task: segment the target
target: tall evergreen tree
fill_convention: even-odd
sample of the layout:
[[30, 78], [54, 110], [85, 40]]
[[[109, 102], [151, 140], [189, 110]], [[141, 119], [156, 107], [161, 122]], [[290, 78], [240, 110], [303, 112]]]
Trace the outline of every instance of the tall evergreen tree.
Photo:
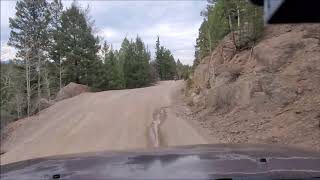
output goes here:
[[155, 60], [157, 72], [159, 73], [159, 76], [161, 80], [172, 80], [176, 74], [176, 64], [173, 56], [170, 51], [163, 46], [160, 45], [160, 41], [158, 36], [156, 43], [156, 58]]
[[141, 87], [148, 85], [150, 82], [149, 72], [150, 73], [149, 67], [150, 55], [140, 37], [137, 37], [135, 42], [131, 41], [128, 45], [126, 38], [122, 44], [124, 48], [120, 49], [120, 53], [122, 53], [124, 59], [123, 70], [124, 75], [127, 89], [128, 88], [132, 88]]
[[183, 77], [183, 65], [178, 58], [176, 65], [177, 74], [177, 78], [180, 79]]
[[99, 44], [99, 39], [93, 35], [91, 26], [86, 17], [85, 11], [84, 11], [74, 3], [61, 15], [61, 29], [62, 41], [58, 41], [58, 46], [62, 47], [65, 60], [64, 63], [66, 74], [65, 78], [67, 82], [74, 82], [84, 84], [91, 86], [95, 86], [97, 84], [96, 79], [95, 72], [98, 67], [102, 63], [98, 59], [97, 53], [100, 47]]
[[187, 65], [183, 65], [178, 58], [176, 65], [177, 75], [178, 80], [179, 79], [184, 79], [184, 80], [188, 79], [190, 73], [191, 67]]
[[63, 41], [62, 36], [61, 18], [63, 11], [63, 6], [61, 0], [54, 0], [50, 5], [51, 18], [50, 35], [51, 40], [50, 43], [50, 48], [49, 53], [50, 57], [54, 62], [56, 68], [58, 72], [55, 72], [54, 75], [58, 77], [58, 86], [60, 90], [63, 86], [62, 75], [63, 77], [63, 68], [62, 64], [64, 52], [61, 46], [61, 41]]
[[[48, 26], [50, 22], [50, 12], [48, 8], [48, 3], [44, 0], [21, 0], [16, 3], [16, 12], [15, 17], [9, 19], [9, 25], [11, 29], [10, 36], [8, 44], [14, 47], [18, 50], [17, 57], [23, 60], [25, 66], [26, 88], [27, 96], [26, 94], [27, 106], [27, 114], [29, 115], [32, 110], [31, 102], [35, 94], [32, 86], [36, 83], [37, 95], [38, 101], [41, 97], [42, 87], [42, 75], [43, 65], [47, 59], [46, 58], [45, 53], [47, 49], [48, 41]], [[31, 80], [36, 78], [36, 82], [35, 82]]]
[[106, 84], [105, 88], [108, 89], [120, 89], [124, 88], [125, 85], [124, 78], [121, 68], [119, 58], [118, 52], [114, 51], [111, 45], [109, 50], [106, 52], [104, 64], [105, 68], [105, 78]]
[[129, 49], [130, 44], [129, 40], [125, 37], [122, 42], [119, 52], [119, 60], [120, 66], [123, 72], [123, 68], [126, 57], [126, 54]]

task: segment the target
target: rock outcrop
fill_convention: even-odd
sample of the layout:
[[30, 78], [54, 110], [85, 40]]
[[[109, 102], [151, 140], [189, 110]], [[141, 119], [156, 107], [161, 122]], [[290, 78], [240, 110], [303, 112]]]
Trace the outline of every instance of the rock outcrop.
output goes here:
[[66, 86], [61, 89], [57, 94], [56, 99], [52, 100], [49, 100], [45, 98], [42, 98], [37, 101], [37, 105], [35, 107], [32, 111], [32, 114], [34, 114], [51, 106], [55, 104], [56, 102], [73, 97], [85, 92], [89, 92], [89, 88], [88, 86], [75, 83], [71, 82]]
[[85, 92], [89, 92], [89, 88], [88, 86], [75, 83], [71, 82], [66, 86], [61, 89], [57, 94], [56, 99], [56, 101], [61, 101], [61, 100], [73, 97]]
[[190, 100], [197, 115], [201, 125], [207, 128], [217, 138], [222, 142], [245, 143], [282, 143], [313, 148], [320, 151], [320, 130], [319, 126], [320, 116], [320, 25], [280, 25], [267, 27], [263, 38], [251, 49], [236, 51], [228, 35], [213, 52], [211, 56], [205, 57], [195, 70], [194, 74]]

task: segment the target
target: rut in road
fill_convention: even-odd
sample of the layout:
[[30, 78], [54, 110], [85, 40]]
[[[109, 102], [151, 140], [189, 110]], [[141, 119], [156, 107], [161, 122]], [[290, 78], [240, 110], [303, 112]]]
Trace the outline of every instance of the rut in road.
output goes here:
[[168, 116], [167, 115], [166, 108], [169, 108], [167, 107], [162, 107], [154, 111], [153, 115], [153, 119], [149, 128], [149, 134], [148, 132], [150, 144], [152, 144], [153, 147], [160, 147], [162, 144], [160, 130], [160, 125], [165, 121]]

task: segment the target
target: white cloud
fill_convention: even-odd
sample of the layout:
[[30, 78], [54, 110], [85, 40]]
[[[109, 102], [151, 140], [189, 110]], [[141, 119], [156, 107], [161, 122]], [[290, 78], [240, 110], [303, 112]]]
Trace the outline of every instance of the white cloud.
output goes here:
[[0, 1], [1, 9], [1, 27], [9, 26], [9, 17], [12, 17], [14, 15], [15, 11], [15, 6], [16, 2], [14, 1]]
[[160, 36], [160, 40], [162, 45], [171, 50], [174, 55], [175, 59], [180, 59], [183, 63], [192, 64], [194, 57], [194, 47], [200, 24], [202, 22], [202, 18], [200, 15], [200, 11], [206, 7], [206, 1], [153, 1], [136, 1], [132, 2], [128, 1], [103, 1], [95, 2], [81, 1], [81, 5], [84, 7], [90, 3], [91, 15], [96, 21], [95, 25], [100, 29], [97, 34], [112, 44], [115, 49], [119, 49], [123, 38], [134, 39], [138, 35], [142, 38], [151, 51], [152, 55], [154, 55], [155, 43], [158, 34]]
[[[195, 41], [198, 33], [198, 29], [202, 20], [199, 12], [206, 7], [206, 1], [78, 1], [78, 4], [85, 8], [89, 5], [90, 15], [95, 22], [96, 34], [102, 37], [110, 43], [112, 43], [115, 49], [119, 49], [122, 41], [125, 37], [135, 39], [138, 34], [148, 46], [152, 53], [154, 53], [156, 39], [158, 34], [160, 36], [161, 44], [172, 51], [176, 59], [180, 59], [183, 63], [192, 64], [193, 59]], [[9, 30], [8, 18], [13, 16], [15, 12], [15, 1], [1, 1], [1, 40], [5, 42], [8, 41], [10, 29]], [[65, 7], [69, 7], [73, 1], [63, 1]], [[9, 51], [6, 46], [6, 55]], [[3, 54], [1, 49], [1, 55]]]
[[134, 39], [138, 34], [148, 46], [152, 53], [154, 53], [155, 43], [158, 34], [160, 37], [161, 44], [171, 50], [174, 55], [175, 59], [179, 59], [186, 64], [192, 64], [194, 55], [194, 47], [196, 38], [198, 33], [198, 29], [200, 22], [194, 25], [182, 23], [178, 23], [174, 24], [164, 23], [154, 24], [146, 28], [130, 30], [132, 32], [122, 31], [120, 29], [116, 29], [108, 27], [103, 29], [99, 31], [98, 35], [102, 37], [110, 43], [112, 43], [115, 49], [119, 49], [122, 41], [125, 36], [130, 39]]
[[6, 42], [2, 41], [1, 42], [1, 61], [11, 60], [15, 58], [16, 50], [12, 47], [8, 46]]
[[109, 27], [105, 28], [104, 28], [97, 33], [97, 35], [103, 37], [107, 39], [112, 39], [118, 36], [119, 34], [118, 32], [111, 28], [107, 28]]
[[16, 2], [14, 1], [0, 1], [1, 11], [1, 41], [7, 41], [7, 40], [9, 36], [9, 17], [13, 17], [15, 12], [15, 6]]

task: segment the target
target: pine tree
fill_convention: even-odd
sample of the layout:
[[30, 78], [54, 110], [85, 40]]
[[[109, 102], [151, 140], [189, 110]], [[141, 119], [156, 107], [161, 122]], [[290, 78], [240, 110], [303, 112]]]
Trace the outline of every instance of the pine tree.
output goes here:
[[[108, 89], [121, 89], [125, 87], [124, 79], [121, 68], [119, 58], [119, 56], [117, 52], [113, 50], [112, 45], [111, 45], [109, 50], [107, 50], [105, 57], [104, 65], [105, 67], [105, 75], [104, 75], [106, 83], [104, 84], [106, 84], [105, 88]], [[104, 47], [106, 46], [105, 44]]]
[[155, 66], [156, 72], [160, 75], [157, 75], [161, 78], [159, 79], [163, 79], [163, 77], [161, 71], [162, 58], [162, 54], [163, 52], [161, 51], [160, 42], [159, 36], [157, 36], [156, 46], [155, 59]]
[[[50, 47], [49, 52], [50, 58], [54, 61], [55, 67], [57, 67], [58, 74], [57, 74], [59, 81], [59, 86], [58, 84], [59, 90], [63, 87], [62, 77], [63, 75], [63, 68], [62, 64], [63, 58], [63, 50], [61, 46], [62, 36], [61, 22], [61, 18], [63, 11], [63, 6], [61, 0], [54, 0], [50, 5], [51, 20], [50, 35], [51, 40], [50, 43]], [[56, 77], [56, 72], [55, 75]]]
[[139, 86], [144, 86], [148, 85], [150, 81], [149, 76], [149, 67], [150, 55], [146, 48], [144, 43], [143, 43], [141, 38], [138, 36], [137, 36], [135, 44], [136, 56], [137, 70], [137, 74], [139, 83]]
[[150, 58], [150, 53], [146, 48], [140, 37], [137, 37], [135, 42], [131, 40], [131, 42], [130, 42], [125, 38], [122, 44], [122, 46], [120, 50], [120, 57], [123, 58], [123, 72], [126, 85], [127, 88], [133, 88], [142, 87], [150, 84], [151, 81], [150, 76], [150, 68], [149, 64]]
[[178, 79], [184, 79], [184, 80], [188, 79], [190, 73], [191, 67], [187, 65], [183, 65], [178, 58], [176, 65], [176, 67], [177, 75]]
[[183, 77], [183, 65], [178, 58], [176, 65], [177, 75], [178, 80], [179, 79], [182, 79]]
[[171, 53], [171, 51], [160, 45], [159, 35], [156, 42], [156, 60], [155, 58], [156, 69], [159, 74], [160, 79], [163, 80], [173, 80], [176, 74], [176, 64], [173, 56]]
[[66, 82], [74, 82], [84, 84], [91, 86], [95, 86], [99, 83], [95, 74], [101, 63], [98, 59], [97, 53], [100, 47], [99, 44], [99, 39], [92, 34], [92, 28], [86, 17], [85, 11], [84, 11], [74, 3], [73, 3], [70, 8], [63, 12], [61, 19], [61, 30], [62, 40], [58, 42], [58, 46], [62, 48], [64, 52], [63, 53], [65, 60], [63, 63], [66, 72], [65, 79]]
[[129, 49], [130, 44], [129, 40], [125, 37], [122, 42], [119, 52], [119, 60], [120, 68], [122, 71], [124, 75], [124, 65], [127, 54], [126, 54]]
[[44, 0], [24, 0], [16, 2], [16, 13], [14, 18], [9, 18], [10, 27], [11, 29], [9, 41], [9, 45], [14, 47], [18, 50], [17, 57], [23, 60], [25, 66], [26, 88], [27, 96], [26, 94], [27, 104], [27, 114], [30, 115], [32, 110], [31, 102], [34, 97], [35, 93], [32, 91], [34, 83], [31, 79], [37, 79], [36, 83], [37, 91], [37, 97], [38, 101], [41, 97], [42, 87], [42, 75], [43, 65], [46, 60], [45, 51], [46, 53], [49, 38], [48, 33], [48, 26], [50, 22], [50, 12], [48, 8], [48, 3]]

